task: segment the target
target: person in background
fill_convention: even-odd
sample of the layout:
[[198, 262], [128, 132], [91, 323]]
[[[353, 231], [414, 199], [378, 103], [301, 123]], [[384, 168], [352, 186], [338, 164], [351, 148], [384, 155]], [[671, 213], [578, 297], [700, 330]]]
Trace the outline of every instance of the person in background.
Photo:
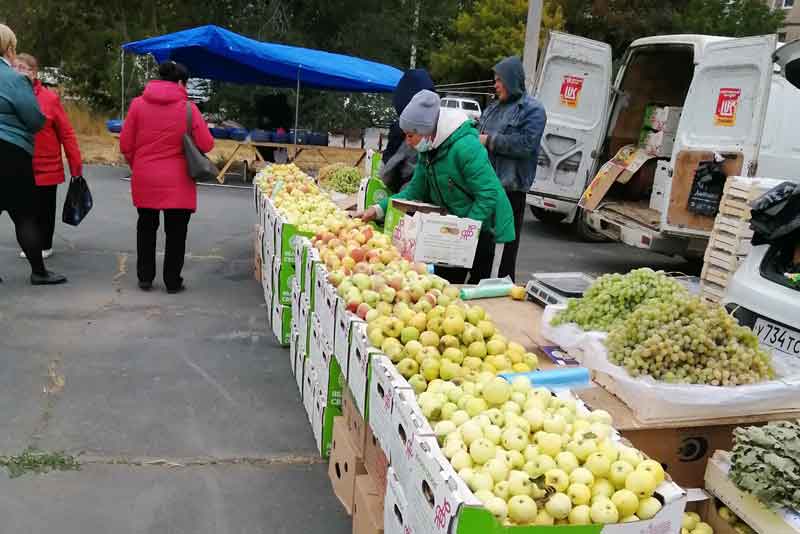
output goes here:
[[0, 189], [0, 213], [7, 211], [15, 225], [16, 237], [31, 267], [32, 273], [30, 279], [33, 285], [57, 284], [66, 282], [65, 276], [47, 271], [42, 256], [42, 250], [37, 221], [37, 194], [32, 161], [34, 134], [45, 125], [45, 117], [40, 110], [29, 79], [14, 70], [17, 40], [14, 33], [8, 26], [0, 24]]
[[191, 135], [198, 149], [205, 153], [213, 148], [214, 142], [207, 125], [196, 105], [188, 100], [186, 89], [189, 73], [185, 66], [169, 60], [159, 66], [159, 79], [148, 83], [142, 95], [132, 101], [120, 135], [120, 148], [132, 170], [132, 198], [139, 215], [137, 226], [137, 274], [140, 288], [146, 291], [151, 289], [156, 273], [156, 240], [161, 210], [163, 211], [166, 238], [163, 277], [167, 292], [173, 294], [185, 290], [181, 274], [184, 262], [188, 223], [197, 206], [196, 184], [189, 175], [183, 147], [183, 136], [187, 131], [187, 107], [192, 111]]
[[[514, 241], [514, 222], [510, 204], [490, 163], [486, 151], [480, 144], [477, 131], [470, 120], [461, 110], [440, 108], [440, 99], [433, 91], [423, 90], [415, 95], [401, 114], [399, 124], [406, 136], [406, 142], [415, 148], [419, 156], [412, 179], [402, 191], [390, 198], [412, 200], [435, 204], [446, 209], [449, 214], [474, 219], [482, 223], [472, 268], [436, 267], [436, 274], [453, 283], [463, 283], [469, 274], [469, 284], [477, 284], [481, 279], [490, 278], [496, 244]], [[366, 210], [360, 217], [366, 221], [382, 218], [388, 206], [388, 198]]]
[[[53, 253], [53, 239], [56, 221], [57, 202], [57, 186], [65, 181], [62, 153], [63, 145], [72, 177], [81, 177], [83, 173], [81, 155], [74, 130], [61, 103], [59, 96], [54, 92], [44, 87], [38, 77], [38, 60], [29, 54], [18, 54], [15, 65], [16, 70], [30, 79], [41, 111], [46, 117], [45, 125], [36, 135], [34, 139], [33, 169], [36, 183], [37, 203], [37, 220], [39, 227], [43, 258], [49, 258]], [[24, 250], [20, 256], [25, 257]]]
[[545, 110], [541, 103], [527, 93], [525, 87], [525, 74], [520, 57], [512, 56], [501, 61], [494, 67], [496, 99], [484, 112], [481, 118], [481, 142], [487, 149], [494, 169], [500, 179], [513, 209], [516, 239], [504, 246], [498, 274], [500, 278], [508, 276], [515, 280], [516, 263], [526, 203], [526, 195], [535, 178], [540, 143], [547, 119]]
[[[417, 151], [405, 142], [405, 134], [399, 126], [399, 119], [391, 124], [386, 148], [383, 153], [380, 175], [381, 179], [389, 190], [393, 193], [397, 193], [411, 180], [417, 160]], [[398, 83], [393, 96], [393, 103], [398, 116], [399, 117], [413, 97], [422, 90], [434, 91], [434, 84], [428, 72], [423, 69], [413, 69], [406, 72]]]

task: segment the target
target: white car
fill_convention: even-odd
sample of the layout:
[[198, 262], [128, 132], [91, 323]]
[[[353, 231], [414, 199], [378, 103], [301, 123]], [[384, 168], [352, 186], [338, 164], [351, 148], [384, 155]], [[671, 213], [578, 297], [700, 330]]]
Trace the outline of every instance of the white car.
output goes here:
[[723, 302], [730, 313], [743, 325], [751, 328], [759, 339], [762, 348], [771, 352], [778, 371], [800, 373], [800, 289], [792, 287], [784, 276], [781, 264], [786, 264], [786, 255], [790, 252], [775, 245], [760, 245], [754, 247], [738, 269], [729, 284]]
[[441, 99], [441, 107], [444, 108], [459, 109], [464, 112], [468, 116], [476, 120], [480, 120], [482, 113], [480, 105], [476, 100], [468, 98], [458, 97], [451, 97], [449, 96]]

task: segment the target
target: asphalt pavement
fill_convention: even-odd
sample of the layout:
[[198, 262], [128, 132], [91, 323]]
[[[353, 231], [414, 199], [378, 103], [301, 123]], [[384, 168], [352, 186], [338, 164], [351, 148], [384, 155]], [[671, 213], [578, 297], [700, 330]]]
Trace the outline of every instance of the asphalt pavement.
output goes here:
[[[0, 375], [0, 456], [17, 454], [29, 447], [80, 455], [82, 470], [10, 478], [0, 471], [0, 533], [131, 534], [191, 533], [243, 534], [315, 532], [330, 534], [351, 532], [351, 524], [331, 490], [325, 467], [314, 450], [314, 441], [289, 366], [287, 351], [277, 346], [267, 326], [267, 314], [260, 286], [252, 277], [253, 210], [250, 190], [200, 187], [198, 211], [190, 222], [185, 273], [187, 292], [168, 296], [159, 280], [153, 291], [145, 293], [136, 288], [135, 211], [131, 204], [126, 168], [89, 167], [87, 177], [96, 202], [92, 213], [77, 229], [58, 223], [54, 255], [47, 266], [68, 276], [69, 284], [55, 287], [31, 287], [27, 263], [19, 258], [10, 219], [0, 215]], [[597, 274], [646, 266], [686, 272], [692, 269], [685, 261], [642, 252], [619, 244], [583, 244], [566, 226], [548, 227], [527, 214], [518, 265], [519, 279], [525, 281], [531, 272], [580, 270]]]

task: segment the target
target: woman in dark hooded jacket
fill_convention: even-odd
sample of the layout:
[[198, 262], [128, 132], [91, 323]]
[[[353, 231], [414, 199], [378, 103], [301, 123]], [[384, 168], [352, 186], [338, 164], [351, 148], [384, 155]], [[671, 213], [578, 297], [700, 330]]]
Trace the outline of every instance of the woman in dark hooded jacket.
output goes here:
[[[387, 146], [383, 153], [380, 177], [391, 193], [397, 193], [410, 181], [413, 175], [417, 160], [418, 153], [405, 142], [405, 135], [399, 125], [399, 119], [394, 121], [390, 127]], [[415, 94], [425, 89], [434, 91], [434, 84], [426, 69], [413, 69], [406, 72], [398, 83], [393, 96], [393, 104], [399, 117]]]

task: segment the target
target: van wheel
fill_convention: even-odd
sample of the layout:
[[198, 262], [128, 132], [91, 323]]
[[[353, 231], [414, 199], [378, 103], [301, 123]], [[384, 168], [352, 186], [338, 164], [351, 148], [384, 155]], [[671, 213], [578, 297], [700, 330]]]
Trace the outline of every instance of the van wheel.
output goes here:
[[585, 215], [585, 211], [579, 208], [575, 216], [574, 225], [577, 233], [582, 239], [588, 242], [607, 242], [611, 240], [602, 234], [598, 233], [589, 225]]
[[533, 215], [541, 222], [547, 224], [558, 224], [565, 218], [565, 214], [560, 213], [533, 206], [530, 206], [530, 209]]

